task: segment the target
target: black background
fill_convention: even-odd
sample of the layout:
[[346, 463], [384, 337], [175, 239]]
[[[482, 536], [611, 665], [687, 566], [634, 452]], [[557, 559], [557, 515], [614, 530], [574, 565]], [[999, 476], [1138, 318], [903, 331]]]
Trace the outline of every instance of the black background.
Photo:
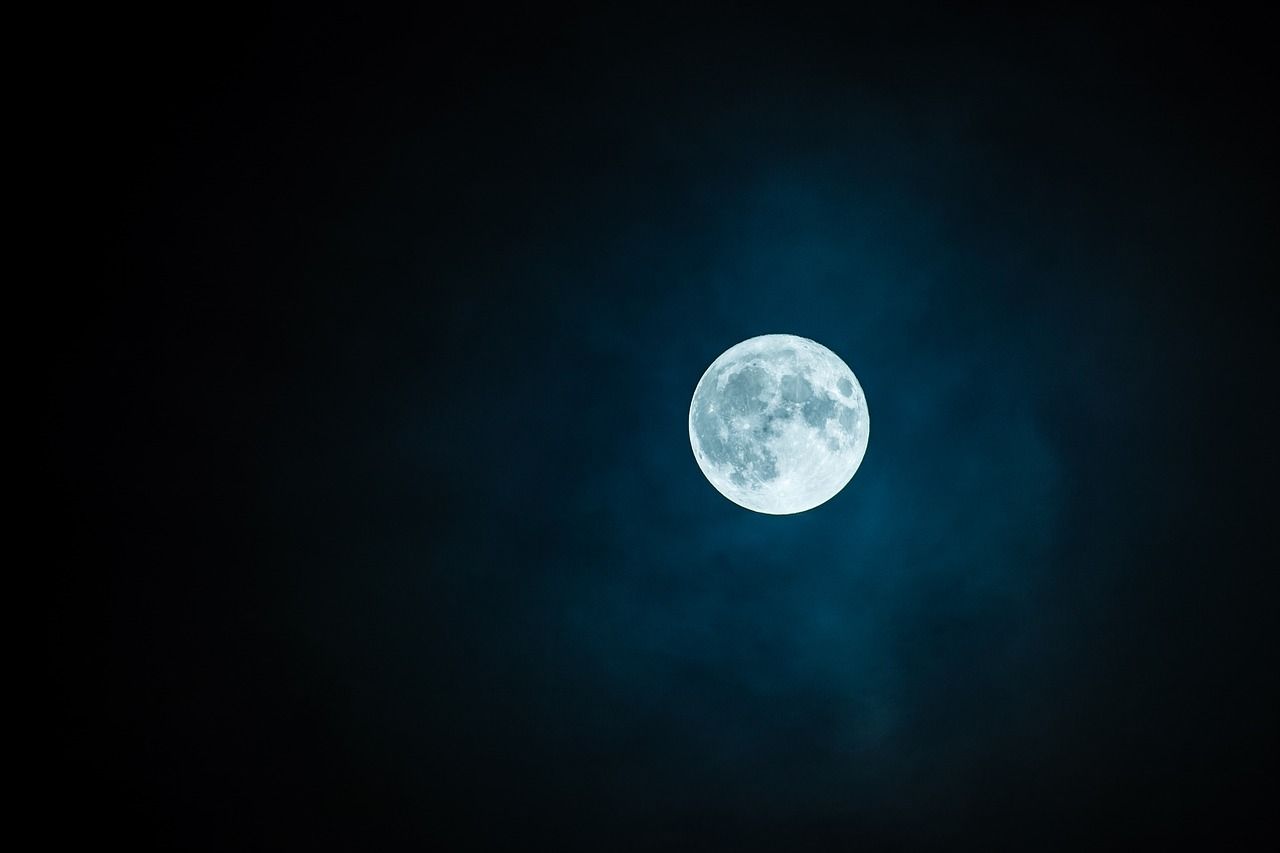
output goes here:
[[[53, 793], [66, 814], [53, 831], [129, 840], [135, 849], [374, 849], [548, 845], [552, 849], [1047, 849], [1195, 840], [1218, 849], [1274, 843], [1275, 688], [1274, 437], [1274, 50], [1260, 22], [1232, 12], [1010, 16], [989, 10], [579, 11], [240, 11], [220, 7], [106, 13], [77, 22], [60, 158], [79, 183], [69, 199], [94, 270], [83, 295], [58, 297], [51, 457], [64, 531], [53, 543], [62, 565], [48, 627], [60, 724]], [[871, 448], [854, 482], [827, 505], [793, 518], [753, 515], [723, 500], [702, 478], [687, 447], [687, 401], [704, 368], [735, 341], [776, 331], [816, 338], [853, 366], [871, 404]]]

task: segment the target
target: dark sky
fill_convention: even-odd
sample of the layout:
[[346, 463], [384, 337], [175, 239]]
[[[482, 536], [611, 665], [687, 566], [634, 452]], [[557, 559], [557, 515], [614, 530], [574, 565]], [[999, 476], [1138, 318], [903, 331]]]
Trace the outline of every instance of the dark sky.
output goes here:
[[[95, 288], [59, 310], [50, 457], [67, 533], [53, 544], [68, 565], [49, 620], [54, 701], [62, 707], [55, 788], [68, 820], [141, 850], [441, 849], [1090, 849], [1195, 838], [1215, 849], [1275, 843], [1276, 588], [1274, 551], [1276, 244], [1274, 49], [1259, 22], [1229, 15], [1010, 19], [993, 12], [581, 13], [237, 13], [220, 6], [173, 16], [105, 13], [68, 115], [80, 126], [83, 217], [105, 239]], [[687, 438], [688, 399], [707, 364], [738, 340], [775, 331], [809, 336], [836, 351], [860, 377], [872, 415], [871, 445], [856, 478], [831, 502], [799, 516], [759, 516], [723, 500], [698, 472]]]

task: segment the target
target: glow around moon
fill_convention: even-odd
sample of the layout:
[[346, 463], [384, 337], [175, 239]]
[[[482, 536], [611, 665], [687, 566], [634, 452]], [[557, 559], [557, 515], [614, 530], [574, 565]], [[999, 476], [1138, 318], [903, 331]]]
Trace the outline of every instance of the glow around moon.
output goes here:
[[745, 340], [720, 355], [705, 372], [694, 391], [689, 414], [689, 438], [699, 467], [714, 487], [731, 501], [756, 512], [779, 515], [802, 512], [821, 505], [842, 490], [856, 472], [864, 456], [869, 438], [869, 416], [863, 390], [849, 367], [829, 349], [807, 338], [775, 333]]

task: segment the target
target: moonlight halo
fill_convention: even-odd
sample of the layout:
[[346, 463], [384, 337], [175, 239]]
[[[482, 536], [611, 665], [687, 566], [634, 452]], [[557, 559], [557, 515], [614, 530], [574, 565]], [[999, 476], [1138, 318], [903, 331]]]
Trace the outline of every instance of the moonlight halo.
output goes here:
[[708, 368], [697, 385], [690, 404], [689, 435], [695, 459], [710, 483], [726, 498], [752, 511], [777, 515], [799, 513], [821, 505], [843, 489], [855, 474], [865, 453], [869, 436], [869, 415], [863, 390], [850, 368], [832, 351], [810, 339], [788, 334], [768, 334], [742, 341], [721, 354]]

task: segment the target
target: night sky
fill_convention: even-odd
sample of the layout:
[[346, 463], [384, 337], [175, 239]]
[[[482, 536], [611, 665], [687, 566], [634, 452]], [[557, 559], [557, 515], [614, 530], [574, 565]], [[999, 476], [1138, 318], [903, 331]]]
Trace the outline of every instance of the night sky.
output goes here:
[[[1263, 849], [1276, 841], [1275, 374], [1276, 205], [1274, 51], [1259, 21], [1229, 16], [1014, 18], [981, 11], [587, 12], [246, 13], [220, 6], [176, 16], [112, 11], [85, 25], [100, 34], [67, 111], [78, 125], [79, 216], [103, 243], [90, 289], [58, 305], [49, 458], [63, 530], [50, 543], [60, 566], [49, 616], [58, 832], [83, 828], [138, 850], [627, 849], [1092, 849], [1194, 838], [1214, 849]], [[781, 518], [750, 513], [719, 496], [696, 467], [686, 429], [691, 392], [711, 360], [741, 339], [780, 331], [816, 339], [844, 358], [865, 388], [872, 422], [868, 455], [848, 488], [814, 511]]]

